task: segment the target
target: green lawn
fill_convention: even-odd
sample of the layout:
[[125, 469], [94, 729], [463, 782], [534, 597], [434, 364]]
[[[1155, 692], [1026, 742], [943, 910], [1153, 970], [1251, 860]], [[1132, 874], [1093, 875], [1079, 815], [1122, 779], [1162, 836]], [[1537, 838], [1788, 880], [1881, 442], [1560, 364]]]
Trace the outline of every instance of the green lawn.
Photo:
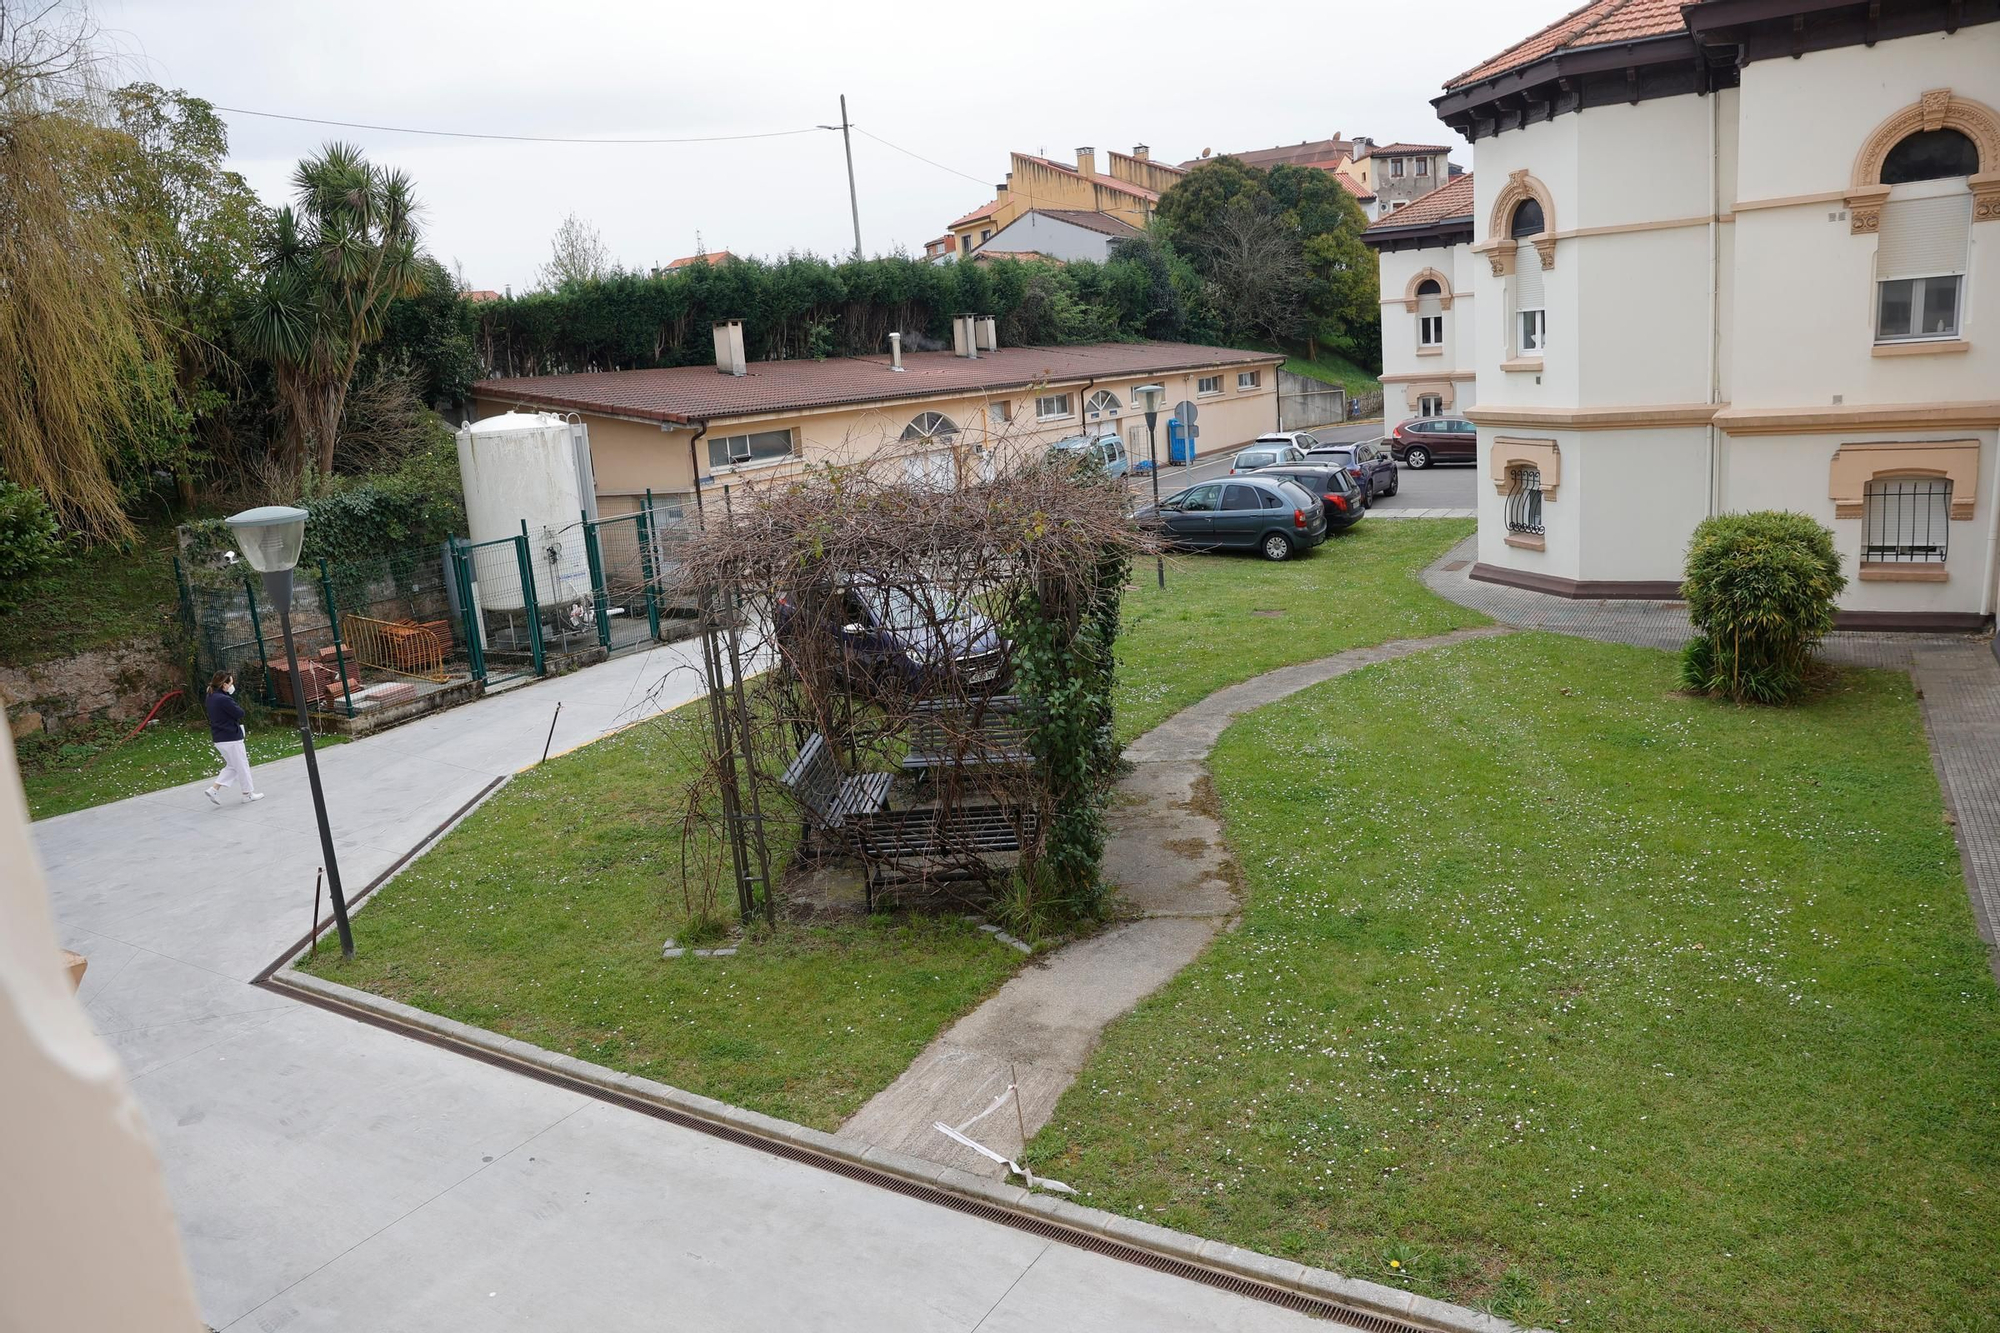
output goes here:
[[[1022, 957], [953, 916], [884, 917], [830, 928], [793, 925], [753, 933], [735, 958], [662, 960], [662, 940], [684, 933], [678, 804], [692, 768], [688, 741], [706, 715], [685, 708], [524, 773], [372, 900], [356, 920], [358, 958], [345, 965], [325, 953], [311, 967], [324, 975], [459, 1020], [801, 1123], [831, 1129], [894, 1079], [936, 1034], [1016, 971]], [[1469, 525], [1406, 521], [1374, 523], [1296, 563], [1208, 556], [1175, 561], [1165, 598], [1153, 588], [1150, 566], [1135, 573], [1121, 663], [1121, 731], [1131, 736], [1224, 683], [1343, 648], [1479, 620], [1423, 590], [1413, 573], [1469, 531]], [[1287, 608], [1281, 621], [1250, 617], [1257, 609]]]
[[[38, 735], [15, 742], [32, 819], [44, 818], [214, 776], [221, 766], [205, 723], [184, 716], [156, 723], [126, 742], [120, 739], [136, 725], [131, 722], [106, 722], [53, 735]], [[300, 752], [297, 731], [252, 719], [248, 731], [248, 753], [253, 766]], [[320, 748], [346, 740], [342, 736], [316, 736]]]
[[565, 755], [522, 774], [378, 895], [355, 919], [358, 954], [350, 964], [324, 953], [311, 969], [331, 978], [547, 1048], [830, 1131], [900, 1073], [938, 1031], [1015, 971], [1022, 956], [949, 913], [941, 918], [884, 916], [835, 928], [786, 927], [753, 936], [736, 957], [661, 959], [663, 940], [684, 933], [678, 805], [692, 771], [688, 741], [707, 713], [692, 706]]
[[1084, 1202], [1544, 1325], [1609, 1333], [1879, 1329], [1994, 1330], [2000, 1321], [2000, 998], [1986, 968], [1907, 677], [1854, 672], [1806, 707], [1761, 711], [1679, 696], [1669, 655], [1544, 635], [1513, 635], [1364, 670], [1254, 713], [1226, 733], [1211, 766], [1248, 895], [1243, 925], [1117, 1026], [1033, 1145], [1035, 1163], [1087, 1191]]
[[1332, 538], [1305, 558], [1271, 565], [1245, 553], [1168, 557], [1167, 589], [1159, 591], [1151, 558], [1136, 562], [1124, 608], [1124, 630], [1118, 649], [1117, 729], [1121, 740], [1129, 740], [1221, 687], [1270, 670], [1353, 648], [1488, 623], [1482, 614], [1449, 602], [1423, 586], [1417, 573], [1474, 530], [1471, 520], [1364, 520], [1348, 533]]
[[175, 627], [179, 603], [172, 561], [175, 545], [175, 522], [164, 519], [142, 522], [137, 545], [129, 552], [106, 544], [77, 555], [62, 566], [20, 581], [12, 591], [19, 604], [0, 618], [0, 661], [16, 667], [109, 645], [135, 636], [164, 634]]

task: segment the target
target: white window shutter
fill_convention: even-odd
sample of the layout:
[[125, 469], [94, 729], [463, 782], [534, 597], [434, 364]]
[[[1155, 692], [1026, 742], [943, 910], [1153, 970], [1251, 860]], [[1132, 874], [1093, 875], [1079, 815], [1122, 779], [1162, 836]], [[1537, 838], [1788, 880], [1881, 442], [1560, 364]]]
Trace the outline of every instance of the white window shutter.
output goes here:
[[1420, 317], [1432, 317], [1440, 315], [1442, 311], [1441, 301], [1438, 296], [1426, 295], [1419, 298], [1418, 303], [1418, 313]]
[[1968, 190], [1951, 194], [1890, 201], [1883, 205], [1876, 257], [1876, 275], [1879, 280], [1921, 276], [1963, 274], [1966, 270], [1972, 196]]
[[1543, 272], [1539, 253], [1531, 241], [1518, 241], [1515, 268], [1516, 310], [1541, 309], [1544, 305]]

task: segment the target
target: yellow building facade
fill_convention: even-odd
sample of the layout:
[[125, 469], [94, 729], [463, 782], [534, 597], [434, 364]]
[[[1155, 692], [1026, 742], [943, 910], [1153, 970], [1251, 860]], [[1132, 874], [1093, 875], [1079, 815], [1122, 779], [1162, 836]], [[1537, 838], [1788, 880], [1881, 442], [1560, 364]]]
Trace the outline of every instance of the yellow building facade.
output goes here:
[[1079, 210], [1105, 213], [1142, 229], [1147, 225], [1160, 196], [1185, 174], [1181, 168], [1151, 160], [1149, 147], [1136, 144], [1131, 153], [1107, 152], [1100, 167], [1094, 147], [1078, 147], [1074, 166], [1036, 155], [1012, 152], [1006, 178], [997, 184], [995, 200], [951, 222], [947, 227], [955, 255], [964, 259], [988, 238], [1031, 209]]

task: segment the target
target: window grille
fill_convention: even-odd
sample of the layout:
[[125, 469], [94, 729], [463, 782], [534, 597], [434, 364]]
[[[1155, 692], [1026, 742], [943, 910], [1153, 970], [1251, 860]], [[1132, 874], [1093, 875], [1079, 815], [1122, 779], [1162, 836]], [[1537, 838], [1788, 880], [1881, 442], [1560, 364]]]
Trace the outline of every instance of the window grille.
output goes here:
[[1539, 469], [1531, 466], [1509, 467], [1510, 489], [1507, 498], [1505, 521], [1509, 532], [1538, 535], [1544, 534], [1542, 514], [1542, 491]]
[[1864, 491], [1862, 564], [1943, 564], [1947, 555], [1951, 485], [1948, 479], [1906, 478], [1870, 482]]

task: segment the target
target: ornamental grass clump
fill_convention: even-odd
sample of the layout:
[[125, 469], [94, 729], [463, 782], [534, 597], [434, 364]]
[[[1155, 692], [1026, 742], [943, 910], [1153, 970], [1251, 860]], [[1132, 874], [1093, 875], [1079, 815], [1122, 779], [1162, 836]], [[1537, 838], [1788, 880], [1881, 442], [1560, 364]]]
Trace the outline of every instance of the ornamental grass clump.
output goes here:
[[1781, 704], [1794, 700], [1808, 687], [1817, 671], [1813, 650], [1834, 624], [1835, 600], [1846, 584], [1830, 530], [1807, 516], [1789, 512], [1764, 511], [1710, 517], [1696, 528], [1688, 548], [1683, 589], [1695, 635], [1682, 652], [1682, 682], [1690, 690], [1746, 702]]

